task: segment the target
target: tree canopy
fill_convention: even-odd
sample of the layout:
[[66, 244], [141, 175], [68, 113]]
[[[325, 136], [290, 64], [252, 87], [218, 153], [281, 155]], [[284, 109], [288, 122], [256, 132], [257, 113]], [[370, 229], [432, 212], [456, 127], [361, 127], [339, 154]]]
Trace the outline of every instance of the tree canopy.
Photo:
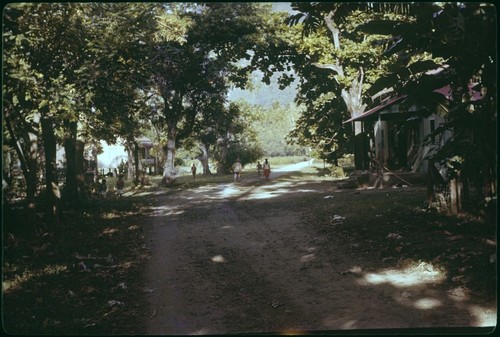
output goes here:
[[[453, 173], [471, 176], [491, 194], [496, 175], [496, 15], [493, 5], [478, 3], [292, 3], [293, 14], [273, 12], [269, 3], [174, 3], [11, 3], [4, 10], [3, 133], [6, 145], [13, 149], [21, 162], [28, 197], [31, 201], [37, 193], [39, 170], [43, 166], [49, 210], [59, 200], [55, 155], [57, 145], [64, 145], [68, 162], [66, 180], [71, 195], [77, 195], [82, 173], [82, 144], [104, 140], [112, 143], [120, 139], [137, 152], [134, 139], [155, 127], [164, 160], [163, 175], [166, 182], [174, 180], [176, 151], [181, 146], [198, 146], [204, 168], [213, 154], [223, 169], [238, 151], [248, 153], [250, 160], [280, 147], [289, 152], [292, 145], [276, 144], [264, 125], [271, 125], [282, 134], [294, 121], [295, 127], [289, 135], [290, 142], [313, 148], [323, 159], [334, 160], [351, 151], [357, 132], [342, 122], [361, 113], [384, 93], [407, 95], [406, 104], [418, 103], [447, 117], [448, 123], [435, 134], [453, 128], [455, 136], [431, 160], [446, 162]], [[242, 104], [229, 104], [227, 96], [231, 88], [248, 88], [252, 72], [258, 70], [262, 75], [262, 82], [269, 84], [275, 77], [281, 88], [298, 83], [297, 103], [301, 110], [276, 106], [266, 110]], [[446, 100], [434, 90], [450, 85], [454, 99]]]

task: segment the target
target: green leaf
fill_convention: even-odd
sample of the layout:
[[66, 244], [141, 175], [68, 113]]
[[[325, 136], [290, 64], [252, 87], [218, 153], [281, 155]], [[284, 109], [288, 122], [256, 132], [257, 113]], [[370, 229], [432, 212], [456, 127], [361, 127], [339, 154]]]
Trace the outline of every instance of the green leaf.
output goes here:
[[44, 99], [46, 100], [42, 100], [39, 104], [38, 108], [40, 109], [48, 105], [48, 100]]

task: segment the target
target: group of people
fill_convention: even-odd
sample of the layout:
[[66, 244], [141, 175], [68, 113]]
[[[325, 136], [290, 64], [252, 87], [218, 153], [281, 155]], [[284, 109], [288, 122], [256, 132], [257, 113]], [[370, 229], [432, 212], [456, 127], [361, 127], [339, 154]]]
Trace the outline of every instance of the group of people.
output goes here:
[[[125, 182], [123, 179], [123, 175], [121, 174], [120, 174], [116, 183], [116, 192], [117, 196], [121, 197], [122, 196], [124, 192]], [[103, 197], [105, 197], [107, 193], [107, 182], [105, 178], [104, 178], [99, 182], [98, 187], [98, 193]]]
[[[257, 169], [258, 177], [261, 178], [263, 173], [265, 179], [268, 180], [271, 172], [271, 168], [267, 158], [263, 161], [265, 162], [261, 164], [259, 160], [257, 163]], [[234, 175], [234, 182], [236, 182], [240, 181], [242, 169], [243, 169], [243, 165], [238, 157], [232, 167]]]
[[[257, 171], [259, 179], [263, 175], [266, 180], [268, 180], [271, 172], [271, 168], [267, 158], [262, 165], [259, 160], [257, 163]], [[240, 159], [238, 157], [235, 162], [232, 166], [232, 168], [234, 175], [234, 182], [239, 182], [241, 178], [241, 173], [243, 169], [243, 166]], [[123, 174], [119, 174], [118, 179], [116, 183], [116, 192], [118, 196], [123, 196], [125, 183], [123, 179]], [[107, 190], [107, 185], [106, 180], [104, 177], [99, 183], [98, 188], [99, 195], [106, 196]], [[194, 162], [191, 167], [191, 172], [194, 180], [196, 178], [196, 173], [197, 169]]]

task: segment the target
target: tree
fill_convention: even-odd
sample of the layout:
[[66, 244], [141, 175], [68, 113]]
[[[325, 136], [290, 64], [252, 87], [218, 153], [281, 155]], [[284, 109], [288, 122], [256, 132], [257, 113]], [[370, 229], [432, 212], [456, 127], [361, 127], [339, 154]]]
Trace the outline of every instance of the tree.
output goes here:
[[[292, 8], [300, 13], [289, 16], [286, 22], [293, 27], [302, 26], [302, 38], [292, 39], [298, 54], [296, 70], [301, 79], [300, 88], [297, 102], [306, 106], [303, 116], [299, 119], [296, 130], [291, 135], [297, 141], [311, 146], [319, 150], [323, 158], [334, 160], [351, 151], [351, 143], [355, 142], [355, 151], [359, 153], [365, 141], [359, 124], [355, 124], [353, 130], [344, 127], [343, 121], [360, 114], [365, 110], [368, 101], [363, 94], [368, 85], [391, 67], [391, 59], [379, 62], [383, 49], [378, 36], [366, 36], [356, 31], [355, 27], [367, 20], [386, 17], [404, 19], [406, 6], [399, 4], [345, 3], [292, 3]], [[363, 160], [356, 163], [357, 168], [363, 168]]]
[[[409, 95], [406, 104], [420, 103], [428, 112], [435, 112], [446, 117], [447, 123], [438, 129], [430, 137], [438, 137], [448, 130], [453, 130], [453, 137], [447, 140], [446, 144], [428, 158], [431, 164], [438, 162], [448, 168], [448, 177], [451, 187], [451, 210], [456, 213], [461, 209], [459, 195], [468, 196], [470, 181], [482, 197], [488, 199], [496, 195], [496, 127], [497, 123], [496, 102], [497, 87], [495, 73], [497, 65], [496, 50], [496, 13], [494, 5], [482, 3], [422, 3], [412, 5], [414, 20], [403, 23], [398, 21], [380, 20], [368, 22], [362, 25], [358, 29], [369, 33], [386, 34], [388, 43], [384, 54], [388, 57], [395, 55], [401, 67], [377, 80], [368, 91], [373, 94], [383, 90], [393, 90], [401, 95]], [[435, 91], [448, 85], [451, 90], [452, 99], [446, 99]], [[415, 56], [424, 53], [431, 55], [432, 60], [422, 60]], [[462, 183], [465, 189], [461, 191]]]
[[4, 10], [4, 29], [3, 36], [5, 52], [4, 56], [3, 91], [3, 116], [4, 144], [14, 149], [20, 161], [26, 187], [27, 202], [34, 208], [35, 199], [38, 181], [37, 177], [38, 165], [39, 123], [40, 116], [35, 110], [32, 98], [37, 78], [24, 56], [25, 42], [26, 37], [22, 33], [21, 28], [18, 23], [24, 12], [22, 6], [7, 6]]
[[269, 107], [266, 108], [255, 105], [249, 108], [251, 113], [255, 115], [256, 119], [253, 125], [259, 142], [265, 155], [268, 156], [283, 156], [304, 154], [304, 149], [300, 147], [289, 144], [286, 140], [290, 132], [294, 129], [296, 121], [299, 117], [301, 113], [297, 107], [292, 103], [285, 106], [280, 105], [277, 101]]
[[224, 118], [220, 120], [216, 130], [218, 135], [215, 148], [213, 152], [217, 165], [217, 173], [222, 174], [230, 172], [233, 162], [239, 157], [243, 165], [254, 162], [263, 155], [263, 153], [259, 143], [257, 134], [255, 130], [252, 126], [256, 121], [256, 117], [252, 112], [250, 106], [239, 102], [234, 102], [229, 104], [225, 111]]
[[166, 138], [165, 153], [165, 161], [163, 173], [165, 183], [173, 180], [175, 175], [175, 153], [178, 142], [189, 135], [199, 114], [203, 114], [199, 101], [203, 97], [214, 97], [227, 92], [228, 86], [226, 79], [240, 86], [246, 83], [247, 71], [237, 66], [236, 61], [248, 56], [247, 51], [254, 48], [259, 26], [263, 23], [261, 6], [253, 3], [205, 3], [192, 5], [178, 4], [169, 4], [161, 15], [169, 22], [179, 22], [178, 26], [183, 28], [185, 38], [180, 40], [165, 39], [152, 47], [150, 86], [163, 100], [162, 122], [165, 127]]
[[157, 37], [156, 15], [158, 11], [158, 6], [154, 4], [130, 4], [112, 3], [94, 5], [89, 8], [88, 21], [89, 39], [86, 47], [92, 57], [83, 69], [87, 75], [87, 82], [92, 89], [93, 126], [91, 134], [93, 138], [102, 139], [111, 144], [115, 143], [119, 139], [124, 139], [126, 148], [129, 153], [129, 179], [133, 173], [136, 184], [139, 182], [140, 164], [138, 157], [139, 146], [135, 140], [140, 137], [149, 123], [150, 109], [147, 103], [151, 95], [147, 90], [148, 78], [148, 57], [151, 56], [150, 46]]
[[[19, 71], [24, 69], [25, 73], [22, 77], [18, 77], [22, 82], [8, 82], [12, 86], [6, 91], [15, 92], [22, 88], [26, 90], [23, 101], [12, 98], [9, 107], [13, 110], [24, 110], [28, 115], [16, 115], [21, 119], [29, 120], [34, 115], [39, 122], [45, 157], [45, 175], [46, 215], [48, 222], [59, 222], [58, 218], [60, 194], [56, 169], [56, 147], [58, 140], [62, 136], [62, 128], [64, 124], [75, 120], [76, 112], [79, 99], [75, 83], [75, 71], [81, 63], [79, 56], [81, 41], [78, 31], [80, 22], [77, 13], [77, 6], [64, 4], [18, 4], [8, 11], [17, 13], [14, 21], [15, 29], [4, 31], [4, 38], [18, 41], [10, 51], [16, 55], [16, 48], [23, 52], [17, 64], [9, 63], [13, 67], [9, 73], [19, 75]], [[22, 83], [26, 84], [20, 87], [16, 86]]]

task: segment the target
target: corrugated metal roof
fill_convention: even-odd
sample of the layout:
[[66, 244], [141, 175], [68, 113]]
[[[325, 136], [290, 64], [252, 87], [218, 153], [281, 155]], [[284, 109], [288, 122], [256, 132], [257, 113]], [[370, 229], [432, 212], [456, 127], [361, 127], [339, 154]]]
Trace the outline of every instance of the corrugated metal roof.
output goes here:
[[372, 115], [392, 105], [398, 102], [407, 97], [407, 95], [397, 97], [393, 98], [388, 98], [381, 102], [381, 104], [357, 116], [351, 118], [343, 122], [344, 124], [350, 122], [354, 121], [358, 121], [366, 119]]

